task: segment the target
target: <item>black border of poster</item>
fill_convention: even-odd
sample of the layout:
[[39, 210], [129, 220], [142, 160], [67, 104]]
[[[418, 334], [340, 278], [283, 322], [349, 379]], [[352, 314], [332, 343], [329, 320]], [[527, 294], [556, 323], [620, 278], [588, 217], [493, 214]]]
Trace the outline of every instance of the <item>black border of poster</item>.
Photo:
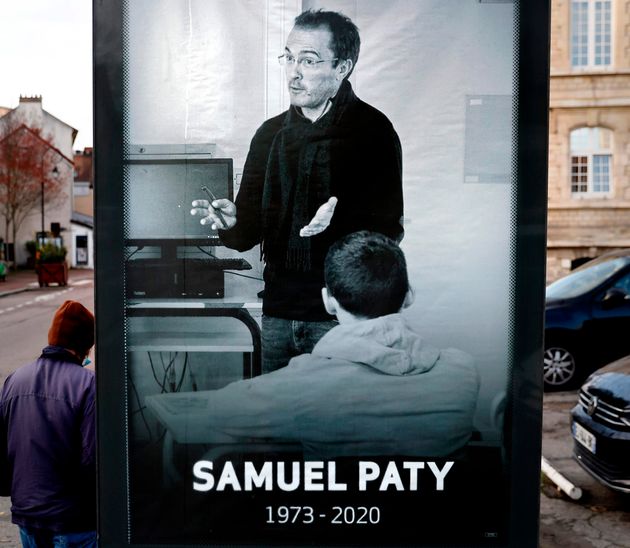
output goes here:
[[[123, 246], [124, 236], [122, 218], [123, 188], [121, 183], [123, 175], [123, 64], [122, 1], [94, 0], [93, 7], [94, 146], [94, 179], [101, 184], [95, 185], [95, 239], [95, 311], [99, 319], [96, 336], [100, 340], [96, 358], [110, 367], [97, 367], [97, 424], [98, 446], [97, 460], [98, 474], [98, 517], [99, 545], [104, 546], [119, 546], [127, 544], [127, 514], [126, 433], [125, 428], [126, 412], [122, 395], [125, 384], [124, 315], [124, 281], [120, 269], [123, 259]], [[111, 245], [118, 242], [122, 245]]]
[[[542, 362], [546, 225], [550, 19], [550, 0], [529, 0], [525, 2], [516, 2], [518, 42], [516, 59], [518, 76], [515, 86], [517, 105], [515, 220], [515, 244], [512, 258], [514, 275], [512, 288], [513, 307], [511, 372], [504, 435], [510, 463], [508, 483], [510, 495], [509, 547], [534, 546], [538, 543], [539, 487], [542, 410]], [[95, 304], [97, 324], [98, 464], [99, 503], [98, 508], [99, 545], [104, 546], [129, 546], [128, 515], [128, 488], [125, 390], [124, 274], [119, 267], [123, 262], [123, 134], [124, 77], [123, 70], [123, 0], [94, 0], [94, 141], [96, 281]]]
[[517, 127], [516, 203], [514, 268], [511, 373], [509, 381], [509, 398], [505, 427], [505, 446], [509, 452], [510, 514], [509, 537], [511, 546], [538, 546], [540, 497], [539, 488], [542, 421], [542, 361], [546, 250], [548, 129], [550, 31], [550, 1], [519, 2], [518, 34]]

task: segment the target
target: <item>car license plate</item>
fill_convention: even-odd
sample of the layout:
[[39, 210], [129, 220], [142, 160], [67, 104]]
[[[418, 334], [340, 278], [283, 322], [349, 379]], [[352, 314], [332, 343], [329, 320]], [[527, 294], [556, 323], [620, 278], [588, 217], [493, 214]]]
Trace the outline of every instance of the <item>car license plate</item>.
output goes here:
[[596, 440], [595, 436], [584, 428], [579, 424], [574, 421], [572, 427], [573, 435], [574, 439], [593, 453], [597, 452], [596, 451]]

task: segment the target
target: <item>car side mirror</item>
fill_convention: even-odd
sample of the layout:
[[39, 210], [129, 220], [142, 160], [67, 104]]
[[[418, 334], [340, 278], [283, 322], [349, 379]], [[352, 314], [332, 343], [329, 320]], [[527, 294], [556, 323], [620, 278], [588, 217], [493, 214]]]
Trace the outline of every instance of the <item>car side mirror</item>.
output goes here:
[[602, 299], [601, 302], [603, 308], [608, 309], [614, 308], [622, 305], [630, 300], [628, 294], [624, 290], [614, 287], [607, 290]]

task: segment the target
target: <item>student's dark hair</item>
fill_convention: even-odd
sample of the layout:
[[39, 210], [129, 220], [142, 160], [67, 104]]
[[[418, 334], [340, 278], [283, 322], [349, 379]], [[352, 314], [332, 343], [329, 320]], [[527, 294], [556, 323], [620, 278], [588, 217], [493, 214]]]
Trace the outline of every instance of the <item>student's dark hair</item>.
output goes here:
[[297, 16], [294, 23], [296, 27], [307, 28], [314, 28], [323, 27], [328, 28], [332, 35], [330, 47], [336, 57], [340, 60], [352, 59], [353, 64], [352, 69], [346, 77], [350, 75], [357, 63], [360, 50], [360, 40], [359, 31], [357, 27], [350, 18], [338, 12], [319, 10], [308, 10]]
[[325, 282], [330, 295], [334, 297], [345, 310], [356, 316], [367, 318], [373, 318], [398, 312], [402, 306], [409, 288], [405, 257], [399, 246], [391, 239], [381, 234], [367, 231], [360, 231], [348, 235], [334, 243], [329, 250], [325, 260]]

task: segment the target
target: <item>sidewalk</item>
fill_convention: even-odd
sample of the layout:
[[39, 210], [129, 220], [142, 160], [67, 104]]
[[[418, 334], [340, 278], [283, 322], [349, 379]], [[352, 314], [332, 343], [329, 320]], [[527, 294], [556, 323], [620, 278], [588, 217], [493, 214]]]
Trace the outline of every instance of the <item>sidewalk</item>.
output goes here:
[[[37, 275], [34, 270], [19, 270], [17, 271], [8, 271], [5, 283], [0, 281], [0, 298], [22, 292], [34, 290], [40, 290], [37, 279]], [[9, 497], [0, 497], [0, 547], [17, 548], [21, 546], [18, 528], [11, 523], [10, 508], [11, 505]], [[68, 285], [71, 285], [82, 280], [93, 280], [94, 272], [92, 269], [69, 269]], [[52, 285], [48, 287], [41, 288], [42, 291], [51, 290], [56, 292], [58, 285]]]
[[[0, 298], [5, 296], [39, 288], [37, 276], [34, 270], [20, 269], [16, 271], [8, 271], [5, 282], [0, 282]], [[69, 270], [68, 281], [69, 285], [79, 280], [93, 279], [94, 273], [93, 269], [71, 269]], [[57, 285], [52, 285], [51, 288], [57, 287]]]

